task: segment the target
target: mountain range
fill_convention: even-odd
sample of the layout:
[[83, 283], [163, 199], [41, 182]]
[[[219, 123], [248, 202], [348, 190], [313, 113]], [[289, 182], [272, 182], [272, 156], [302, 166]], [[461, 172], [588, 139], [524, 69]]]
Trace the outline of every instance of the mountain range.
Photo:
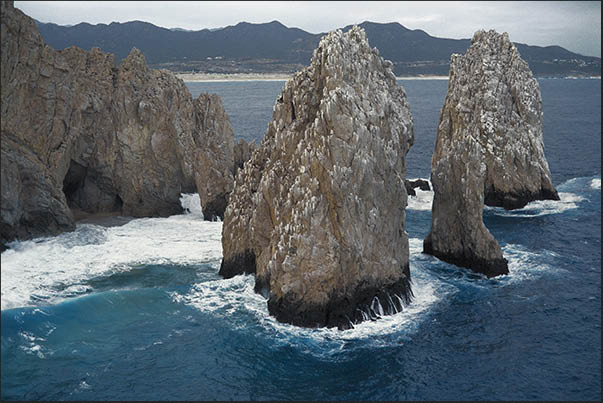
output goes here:
[[[255, 24], [245, 22], [219, 29], [206, 29], [195, 31], [162, 28], [146, 22], [138, 21], [92, 25], [84, 22], [70, 27], [35, 21], [46, 43], [58, 50], [74, 45], [87, 50], [95, 46], [114, 54], [118, 63], [129, 54], [132, 47], [140, 49], [152, 67], [182, 72], [193, 71], [223, 73], [289, 73], [299, 70], [309, 64], [313, 52], [323, 34], [313, 34], [297, 28], [289, 28], [277, 21]], [[438, 75], [448, 75], [450, 55], [454, 53], [464, 53], [470, 44], [470, 39], [451, 39], [434, 37], [419, 29], [411, 30], [398, 23], [376, 23], [367, 21], [358, 25], [365, 29], [370, 45], [377, 47], [383, 57], [392, 61], [395, 74], [399, 76]], [[515, 43], [520, 53], [537, 76], [601, 76], [601, 59], [574, 53], [559, 46], [544, 47]], [[346, 31], [351, 28], [350, 24], [342, 29]]]

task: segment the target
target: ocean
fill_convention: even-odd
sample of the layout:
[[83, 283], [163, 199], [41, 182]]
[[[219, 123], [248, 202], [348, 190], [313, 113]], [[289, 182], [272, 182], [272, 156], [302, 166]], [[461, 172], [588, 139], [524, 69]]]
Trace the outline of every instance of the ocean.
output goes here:
[[[561, 201], [532, 202], [519, 211], [485, 208], [484, 219], [509, 261], [510, 275], [489, 279], [422, 254], [422, 242], [430, 228], [432, 191], [420, 191], [408, 201], [406, 229], [410, 239], [410, 266], [415, 299], [402, 313], [363, 323], [351, 330], [305, 329], [279, 323], [268, 315], [264, 298], [253, 292], [254, 277], [243, 275], [225, 281], [217, 275], [221, 258], [221, 222], [204, 222], [195, 193], [181, 196], [188, 213], [164, 218], [123, 219], [118, 226], [79, 223], [75, 232], [11, 244], [1, 256], [1, 400], [494, 400], [601, 400], [601, 79], [539, 79], [543, 101], [545, 152]], [[261, 141], [284, 81], [186, 83], [195, 97], [201, 91], [221, 94], [237, 138]], [[415, 124], [415, 142], [407, 158], [407, 178], [428, 178], [438, 119], [447, 88], [447, 80], [399, 80], [406, 90]]]

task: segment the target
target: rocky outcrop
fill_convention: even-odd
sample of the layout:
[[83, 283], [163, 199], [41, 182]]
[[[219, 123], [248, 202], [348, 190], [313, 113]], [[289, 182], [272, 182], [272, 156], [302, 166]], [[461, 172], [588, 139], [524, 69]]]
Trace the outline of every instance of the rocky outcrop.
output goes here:
[[435, 149], [432, 159], [431, 180], [434, 190], [431, 231], [424, 243], [424, 251], [452, 263], [492, 276], [508, 273], [507, 263], [498, 244], [483, 224], [482, 215], [484, 204], [510, 209], [524, 207], [529, 201], [545, 199], [559, 199], [551, 180], [551, 175], [544, 155], [542, 132], [542, 104], [538, 83], [506, 34], [499, 34], [492, 30], [476, 32], [465, 55], [452, 55], [448, 91], [441, 113]]
[[234, 175], [236, 176], [238, 170], [243, 168], [245, 162], [246, 162], [250, 159], [253, 152], [257, 147], [255, 141], [251, 143], [247, 143], [244, 139], [239, 139], [237, 143], [234, 146]]
[[199, 191], [204, 209], [209, 209], [209, 217], [223, 214], [225, 195], [232, 190], [233, 132], [218, 97], [202, 95], [194, 101], [183, 82], [168, 72], [149, 69], [141, 52], [134, 48], [117, 69], [113, 56], [95, 48], [89, 52], [74, 47], [59, 51], [45, 45], [33, 20], [14, 7], [12, 2], [2, 2], [1, 136], [2, 154], [1, 217], [0, 226], [2, 243], [13, 239], [52, 234], [74, 228], [74, 215], [105, 212], [134, 216], [164, 216], [180, 212], [179, 193]]
[[202, 94], [193, 102], [195, 119], [192, 132], [194, 141], [193, 156], [196, 188], [199, 194], [205, 220], [213, 221], [217, 218], [223, 219], [228, 197], [233, 188], [234, 138], [234, 132], [229, 119], [223, 107], [221, 99], [217, 94]]
[[275, 105], [273, 119], [261, 144], [237, 175], [225, 214], [222, 238], [224, 258], [219, 272], [226, 278], [241, 273], [256, 273], [256, 291], [267, 297], [269, 313], [281, 321], [303, 326], [335, 326], [345, 328], [363, 320], [399, 311], [411, 296], [410, 283], [408, 237], [405, 228], [405, 209], [407, 198], [404, 184], [405, 156], [413, 142], [413, 122], [403, 89], [397, 85], [389, 62], [383, 60], [375, 49], [370, 48], [362, 29], [356, 27], [345, 33], [334, 31], [325, 36], [314, 53], [310, 66], [294, 75], [287, 83]]

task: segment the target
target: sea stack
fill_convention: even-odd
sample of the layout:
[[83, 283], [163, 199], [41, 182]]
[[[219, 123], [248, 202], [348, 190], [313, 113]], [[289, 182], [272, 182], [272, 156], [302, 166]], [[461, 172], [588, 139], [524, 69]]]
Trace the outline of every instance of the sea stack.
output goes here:
[[357, 26], [345, 33], [338, 30], [325, 35], [314, 52], [310, 66], [297, 73], [287, 83], [274, 107], [273, 119], [261, 144], [237, 175], [225, 214], [222, 238], [224, 256], [220, 272], [225, 278], [241, 273], [256, 273], [256, 291], [268, 298], [268, 311], [280, 321], [307, 327], [321, 326], [347, 328], [360, 321], [398, 312], [411, 298], [408, 237], [405, 228], [405, 211], [407, 196], [404, 184], [405, 156], [413, 142], [413, 122], [404, 91], [396, 82], [389, 61], [384, 61], [375, 49], [370, 48], [364, 31]]
[[521, 208], [531, 201], [545, 199], [560, 200], [552, 183], [550, 171], [544, 153], [542, 130], [542, 102], [538, 83], [506, 33], [480, 30], [476, 32], [465, 55], [451, 55], [448, 91], [440, 116], [435, 151], [432, 158], [431, 179], [434, 191], [431, 231], [424, 242], [424, 251], [445, 261], [483, 273], [490, 277], [508, 273], [507, 263], [497, 242], [484, 225], [482, 217], [484, 204], [512, 209]]
[[2, 244], [11, 240], [54, 234], [74, 228], [75, 217], [96, 213], [112, 213], [133, 216], [164, 216], [181, 212], [180, 193], [199, 191], [207, 219], [223, 215], [225, 195], [232, 191], [234, 133], [218, 97], [202, 95], [195, 101], [183, 82], [167, 71], [148, 69], [143, 53], [135, 49], [116, 68], [114, 56], [94, 48], [90, 52], [74, 47], [58, 51], [45, 44], [33, 20], [14, 7], [12, 2], [1, 3], [1, 151], [1, 203], [0, 240]]

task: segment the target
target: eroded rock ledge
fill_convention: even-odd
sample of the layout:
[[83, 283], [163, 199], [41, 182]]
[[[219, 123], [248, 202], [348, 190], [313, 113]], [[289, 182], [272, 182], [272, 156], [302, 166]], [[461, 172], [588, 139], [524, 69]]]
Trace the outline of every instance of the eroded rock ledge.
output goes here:
[[544, 153], [542, 131], [542, 105], [539, 87], [528, 66], [506, 34], [499, 34], [492, 30], [476, 32], [465, 55], [452, 55], [448, 91], [441, 113], [435, 150], [432, 160], [431, 180], [434, 191], [431, 231], [424, 242], [424, 251], [450, 263], [471, 268], [490, 277], [508, 273], [507, 261], [503, 257], [500, 247], [483, 223], [482, 215], [484, 204], [512, 209], [524, 207], [530, 201], [547, 199], [560, 200], [552, 183], [550, 171]]
[[219, 272], [228, 278], [241, 273], [256, 273], [256, 291], [267, 297], [269, 312], [281, 321], [307, 327], [320, 326], [347, 328], [358, 322], [399, 311], [411, 297], [408, 237], [405, 228], [405, 209], [407, 198], [404, 182], [405, 156], [413, 142], [413, 122], [403, 89], [397, 85], [389, 62], [383, 60], [375, 49], [370, 48], [363, 30], [356, 27], [345, 33], [334, 31], [325, 36], [314, 53], [311, 64], [288, 81], [274, 108], [273, 119], [262, 143], [238, 172], [225, 214], [222, 238], [224, 258]]
[[132, 216], [164, 216], [181, 212], [180, 193], [198, 191], [207, 220], [223, 214], [226, 198], [233, 186], [233, 130], [218, 97], [203, 94], [194, 101], [183, 82], [168, 72], [149, 69], [141, 52], [136, 49], [116, 68], [114, 57], [95, 48], [89, 52], [75, 47], [57, 51], [44, 43], [33, 20], [14, 7], [12, 2], [1, 2], [2, 58], [1, 63], [1, 126], [2, 166], [0, 240], [3, 244], [12, 239], [54, 234], [74, 228], [74, 214], [111, 212]]

